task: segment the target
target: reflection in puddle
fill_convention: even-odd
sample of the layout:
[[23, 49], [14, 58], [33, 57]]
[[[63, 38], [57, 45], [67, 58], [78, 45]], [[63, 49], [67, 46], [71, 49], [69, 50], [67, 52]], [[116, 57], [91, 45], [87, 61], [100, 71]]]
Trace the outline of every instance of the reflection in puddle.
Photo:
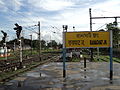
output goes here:
[[41, 73], [40, 72], [40, 77], [48, 77], [48, 75]]
[[105, 80], [110, 80], [110, 79], [106, 77], [103, 77], [100, 79]]
[[48, 77], [48, 75], [41, 73], [33, 72], [35, 73], [31, 72], [33, 73], [27, 73], [26, 76], [33, 77], [37, 77], [35, 78], [42, 77]]
[[78, 78], [83, 79], [87, 79], [91, 78], [85, 75], [77, 74], [74, 74], [67, 76], [72, 79], [80, 79]]
[[[49, 63], [51, 64], [40, 66], [40, 67], [33, 70], [22, 75], [23, 76], [27, 78], [24, 82], [24, 85], [29, 86], [31, 86], [37, 88], [37, 90], [42, 90], [44, 88], [51, 88], [51, 90], [55, 88], [56, 90], [60, 90], [57, 88], [64, 88], [61, 90], [90, 90], [88, 89], [95, 86], [98, 87], [96, 86], [109, 85], [120, 85], [120, 73], [118, 70], [115, 74], [112, 81], [109, 81], [109, 71], [105, 71], [107, 70], [102, 68], [106, 67], [103, 64], [105, 63], [100, 63], [101, 67], [94, 67], [96, 68], [90, 67], [96, 64], [95, 63], [91, 63], [90, 66], [85, 69], [84, 70], [83, 66], [78, 63], [72, 64], [68, 64], [67, 62], [66, 66], [67, 76], [68, 77], [64, 78], [62, 76], [63, 63]], [[8, 87], [12, 86], [16, 88], [17, 84], [18, 86], [18, 82], [17, 80], [13, 80], [5, 85], [10, 86]], [[59, 75], [60, 73], [61, 77], [55, 77]], [[98, 90], [97, 87], [96, 90]], [[105, 64], [106, 66], [106, 63]]]
[[44, 68], [50, 66], [48, 65], [45, 65], [41, 66], [41, 68]]

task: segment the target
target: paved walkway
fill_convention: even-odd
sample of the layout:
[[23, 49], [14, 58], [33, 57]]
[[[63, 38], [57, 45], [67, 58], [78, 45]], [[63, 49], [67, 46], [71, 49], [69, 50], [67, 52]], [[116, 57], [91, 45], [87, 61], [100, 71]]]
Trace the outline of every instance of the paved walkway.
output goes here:
[[71, 62], [67, 62], [66, 64], [67, 70], [67, 74], [66, 78], [63, 78], [62, 75], [62, 63], [58, 63], [52, 63], [41, 66], [40, 66], [36, 68], [31, 71], [30, 71], [18, 76], [18, 77], [13, 80], [10, 81], [6, 83], [4, 87], [2, 86], [0, 86], [0, 90], [120, 90], [120, 64], [114, 63], [114, 75], [112, 83], [109, 79], [109, 63], [105, 62], [96, 62], [98, 63], [92, 62], [87, 62], [87, 66], [86, 71], [84, 70], [83, 65], [84, 65], [83, 62], [76, 62], [78, 63]]

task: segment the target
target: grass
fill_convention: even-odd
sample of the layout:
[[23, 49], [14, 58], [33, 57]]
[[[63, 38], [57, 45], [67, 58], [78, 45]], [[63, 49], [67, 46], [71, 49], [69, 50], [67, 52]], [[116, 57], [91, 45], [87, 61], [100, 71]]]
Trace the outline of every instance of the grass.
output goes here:
[[81, 59], [77, 57], [73, 57], [71, 60], [71, 62], [80, 62]]
[[[104, 61], [109, 62], [110, 61], [110, 57], [108, 56], [99, 56], [99, 59], [96, 55], [94, 58], [95, 63], [96, 62], [103, 62]], [[120, 62], [120, 59], [118, 58], [113, 57], [113, 61], [116, 62]]]
[[[11, 53], [11, 56], [8, 57], [8, 59], [18, 59], [19, 57], [19, 50], [14, 52], [13, 51], [9, 52]], [[31, 56], [31, 50], [23, 50], [22, 54], [23, 52], [23, 57], [30, 56]], [[55, 51], [59, 51], [61, 50], [57, 50], [53, 49], [55, 50], [49, 49], [47, 50], [43, 50], [40, 52], [50, 52]], [[38, 50], [32, 50], [32, 55], [36, 55], [40, 53], [39, 52]], [[7, 58], [4, 57], [0, 57], [0, 60], [5, 60]]]
[[[48, 61], [44, 61], [42, 62], [32, 62], [31, 64], [27, 64], [26, 67], [26, 68], [19, 69], [15, 71], [13, 70], [12, 72], [11, 70], [7, 72], [1, 72], [0, 75], [0, 81], [7, 79], [9, 80], [14, 78], [13, 77], [17, 76], [19, 74], [29, 70], [39, 65], [43, 65], [42, 64], [47, 62]], [[11, 79], [11, 77], [12, 77], [12, 78]]]
[[[106, 56], [100, 55], [99, 57], [96, 55], [95, 54], [93, 62], [109, 62], [110, 60], [110, 58], [107, 54]], [[74, 59], [73, 57], [71, 61], [74, 62], [80, 62], [81, 59], [79, 58], [74, 57]], [[113, 62], [120, 62], [120, 58], [117, 58], [113, 57]], [[90, 58], [90, 56], [88, 55], [83, 55], [83, 57]], [[82, 58], [82, 60], [83, 60], [83, 59]]]
[[1, 60], [5, 59], [5, 57], [0, 57], [0, 61]]

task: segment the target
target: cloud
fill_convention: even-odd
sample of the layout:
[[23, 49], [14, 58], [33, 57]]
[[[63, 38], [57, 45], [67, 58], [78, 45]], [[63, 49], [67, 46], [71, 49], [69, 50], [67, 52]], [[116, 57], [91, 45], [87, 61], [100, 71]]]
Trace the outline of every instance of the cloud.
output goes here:
[[[108, 1], [101, 3], [100, 3], [90, 6], [98, 12], [100, 13], [96, 15], [98, 16], [102, 15], [106, 16], [110, 16], [114, 15], [115, 17], [116, 14], [120, 14], [118, 11], [119, 5], [120, 5], [120, 1], [118, 0], [108, 0]], [[93, 14], [94, 16], [94, 11]]]
[[36, 8], [41, 8], [48, 11], [53, 11], [62, 10], [66, 8], [74, 5], [74, 3], [69, 1], [61, 0], [28, 0], [28, 4], [29, 3]]
[[[38, 23], [38, 21], [41, 21], [41, 31], [45, 39], [48, 38], [49, 34], [50, 33], [44, 33], [47, 31], [52, 32], [50, 31], [54, 29], [49, 26], [55, 26], [59, 28], [60, 30], [58, 31], [62, 32], [62, 25], [64, 25], [64, 24], [69, 26], [68, 31], [73, 31], [73, 28], [71, 27], [75, 26], [75, 30], [78, 31], [90, 31], [89, 24], [90, 20], [89, 19], [89, 7], [93, 8], [92, 9], [92, 16], [116, 16], [120, 15], [119, 9], [120, 7], [120, 0], [5, 0], [7, 1], [0, 0], [0, 11], [3, 12], [3, 11], [7, 13], [7, 16], [4, 15], [4, 19], [6, 16], [6, 19], [8, 26], [17, 22], [21, 25], [25, 26], [30, 25], [34, 25]], [[92, 20], [94, 21], [92, 22], [97, 24], [93, 24], [93, 29], [94, 31], [106, 23], [112, 22], [115, 20], [113, 19], [107, 19], [103, 20], [104, 19], [100, 20]], [[56, 37], [54, 34], [54, 38], [57, 39], [57, 38], [59, 39], [60, 37], [56, 35]], [[14, 13], [12, 13], [12, 11], [6, 8], [10, 8], [14, 10]], [[32, 36], [36, 38], [37, 38], [37, 36], [36, 34]], [[25, 32], [27, 33], [26, 35], [28, 34], [26, 30]], [[2, 26], [4, 26], [3, 24]]]
[[50, 11], [62, 10], [66, 8], [67, 7], [73, 6], [74, 4], [75, 3], [65, 1], [63, 0], [60, 1], [56, 0], [48, 0], [50, 1], [47, 0], [47, 2], [44, 2], [42, 6], [43, 8], [44, 9]]
[[0, 12], [6, 12], [7, 10], [6, 6], [5, 8], [5, 3], [1, 0], [0, 1]]
[[[109, 0], [101, 3], [99, 3], [89, 6], [92, 7], [92, 17], [106, 17], [119, 16], [120, 14], [120, 12], [118, 10], [120, 7], [119, 8], [120, 2], [120, 0]], [[104, 30], [105, 26], [104, 24], [114, 22], [115, 21], [114, 17], [113, 19], [107, 18], [109, 19], [95, 19], [94, 18], [93, 23], [97, 23], [95, 24], [93, 24], [93, 30], [95, 30], [99, 28], [99, 27], [103, 28]], [[102, 26], [104, 26], [104, 27], [100, 27]]]
[[24, 5], [18, 0], [12, 0], [15, 2], [12, 2], [11, 6], [13, 3], [13, 7], [15, 11], [16, 11], [20, 10], [22, 5]]
[[0, 11], [2, 11], [6, 12], [10, 10], [12, 10], [16, 11], [20, 10], [21, 6], [22, 6], [22, 2], [21, 4], [20, 0], [5, 0], [5, 2], [2, 1], [4, 0], [0, 0]]
[[0, 0], [0, 4], [3, 5], [4, 5], [4, 2], [1, 0]]
[[[17, 11], [21, 9], [22, 3], [18, 0], [6, 0], [7, 2], [6, 3], [6, 7], [9, 9], [13, 9], [11, 10]], [[8, 3], [9, 3], [9, 4], [8, 5]]]

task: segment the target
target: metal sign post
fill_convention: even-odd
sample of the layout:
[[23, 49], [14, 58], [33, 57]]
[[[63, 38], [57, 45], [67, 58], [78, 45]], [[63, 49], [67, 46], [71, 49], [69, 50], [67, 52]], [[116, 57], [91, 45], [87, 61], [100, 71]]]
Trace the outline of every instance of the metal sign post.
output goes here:
[[65, 33], [63, 30], [63, 56], [62, 54], [63, 58], [63, 76], [65, 79], [66, 75], [66, 64], [65, 66], [66, 58], [66, 51], [65, 40], [65, 36], [66, 38]]
[[65, 66], [66, 58], [66, 48], [63, 48], [63, 76], [65, 79], [66, 75], [66, 64]]
[[66, 34], [68, 26], [67, 25], [63, 25], [63, 76], [65, 79], [66, 75], [66, 63], [65, 65], [66, 59]]
[[113, 42], [112, 37], [112, 30], [110, 30], [110, 80], [114, 79], [113, 78], [113, 62], [112, 58], [113, 52], [113, 46], [112, 48], [113, 44], [112, 40]]

